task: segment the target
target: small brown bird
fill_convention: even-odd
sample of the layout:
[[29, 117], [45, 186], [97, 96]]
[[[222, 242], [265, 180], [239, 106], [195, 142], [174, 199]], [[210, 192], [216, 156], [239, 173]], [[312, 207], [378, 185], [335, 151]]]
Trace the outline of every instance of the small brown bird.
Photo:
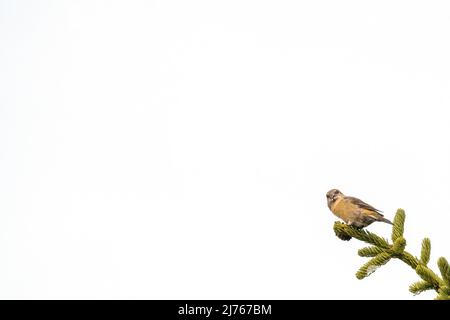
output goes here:
[[366, 227], [375, 221], [379, 221], [391, 224], [393, 223], [387, 219], [382, 215], [380, 210], [377, 209], [357, 198], [346, 196], [343, 193], [336, 189], [332, 189], [326, 193], [328, 206], [332, 213], [348, 224], [360, 228]]

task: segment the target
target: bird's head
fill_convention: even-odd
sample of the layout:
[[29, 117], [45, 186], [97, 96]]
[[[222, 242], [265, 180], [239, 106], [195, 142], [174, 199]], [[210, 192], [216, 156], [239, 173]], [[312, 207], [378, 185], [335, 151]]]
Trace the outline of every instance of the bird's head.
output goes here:
[[342, 192], [337, 189], [332, 189], [326, 193], [327, 200], [328, 206], [331, 210], [331, 205], [338, 199], [341, 197], [345, 196], [344, 195]]

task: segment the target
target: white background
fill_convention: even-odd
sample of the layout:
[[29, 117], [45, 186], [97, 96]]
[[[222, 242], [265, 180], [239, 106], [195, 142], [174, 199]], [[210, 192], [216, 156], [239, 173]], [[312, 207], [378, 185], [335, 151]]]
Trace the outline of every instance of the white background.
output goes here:
[[[365, 245], [358, 241], [342, 242], [332, 233], [334, 218], [326, 206], [325, 193], [333, 187], [371, 203], [392, 219], [396, 208], [405, 207], [407, 250], [418, 256], [424, 235], [432, 239], [432, 268], [441, 254], [449, 259], [450, 127], [450, 6], [448, 1], [12, 1], [0, 0], [0, 298], [231, 299], [413, 299], [434, 298], [432, 291], [414, 298], [407, 287], [419, 277], [404, 263], [391, 261], [362, 282], [353, 275], [366, 260], [357, 256], [357, 249]], [[368, 229], [389, 238], [390, 226], [376, 223]]]

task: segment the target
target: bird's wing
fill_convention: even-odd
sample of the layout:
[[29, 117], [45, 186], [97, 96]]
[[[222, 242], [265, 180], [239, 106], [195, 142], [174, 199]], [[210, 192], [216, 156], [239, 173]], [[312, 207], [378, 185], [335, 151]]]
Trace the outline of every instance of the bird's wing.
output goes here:
[[377, 209], [361, 200], [357, 198], [353, 197], [345, 197], [349, 200], [356, 205], [362, 208], [372, 211], [376, 212], [382, 216], [384, 216], [380, 213], [383, 211]]

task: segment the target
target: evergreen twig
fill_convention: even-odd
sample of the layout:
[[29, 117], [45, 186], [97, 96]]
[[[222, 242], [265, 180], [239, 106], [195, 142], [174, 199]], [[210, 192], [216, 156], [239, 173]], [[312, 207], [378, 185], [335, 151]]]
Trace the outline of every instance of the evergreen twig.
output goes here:
[[427, 265], [430, 259], [431, 249], [431, 243], [429, 238], [424, 238], [422, 242], [421, 256], [420, 261], [425, 265]]
[[434, 289], [433, 285], [430, 283], [426, 281], [421, 280], [421, 281], [416, 282], [411, 285], [410, 284], [409, 291], [415, 294], [418, 294], [424, 291], [430, 290]]
[[373, 257], [380, 253], [384, 252], [385, 251], [381, 248], [374, 246], [370, 246], [368, 247], [362, 248], [358, 250], [358, 255], [362, 257]]
[[450, 266], [447, 260], [443, 257], [438, 259], [438, 265], [442, 278], [427, 266], [430, 259], [431, 247], [431, 241], [427, 238], [423, 238], [420, 260], [405, 250], [406, 242], [403, 233], [404, 233], [405, 213], [403, 209], [398, 209], [393, 222], [392, 232], [391, 236], [392, 242], [366, 230], [353, 227], [341, 222], [335, 222], [334, 229], [337, 237], [343, 240], [350, 240], [352, 237], [372, 245], [358, 250], [358, 255], [362, 257], [371, 257], [371, 259], [367, 262], [357, 271], [356, 276], [359, 280], [368, 276], [381, 266], [387, 263], [390, 259], [395, 258], [399, 259], [413, 268], [422, 280], [414, 283], [409, 287], [409, 291], [416, 294], [429, 290], [435, 290], [438, 294], [436, 299], [441, 300], [450, 300]]

